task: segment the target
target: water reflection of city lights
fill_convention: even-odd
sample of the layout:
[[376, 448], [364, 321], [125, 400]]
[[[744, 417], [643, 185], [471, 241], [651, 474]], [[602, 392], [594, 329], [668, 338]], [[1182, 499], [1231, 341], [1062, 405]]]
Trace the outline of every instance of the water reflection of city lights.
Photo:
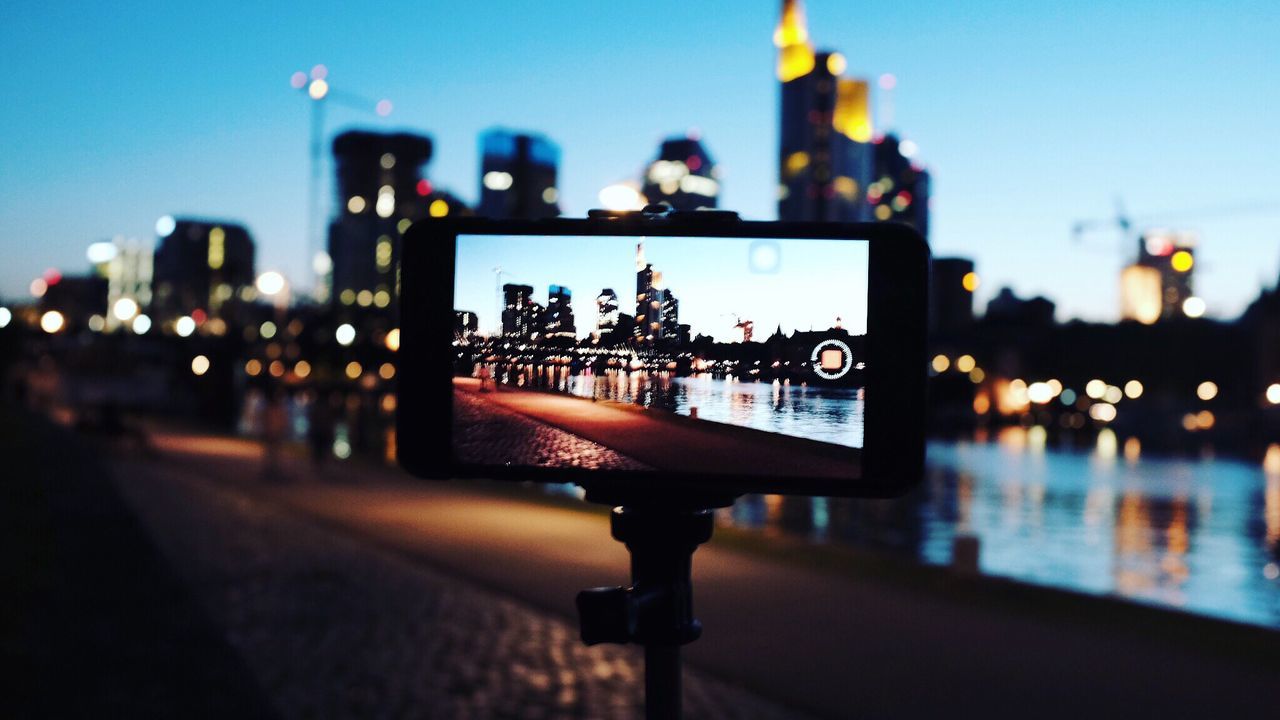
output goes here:
[[1103, 428], [1098, 435], [1096, 445], [1096, 453], [1099, 458], [1106, 459], [1112, 459], [1116, 457], [1118, 446], [1117, 438], [1114, 432], [1111, 428]]
[[62, 330], [65, 325], [65, 319], [61, 312], [54, 310], [46, 311], [41, 317], [40, 322], [41, 329], [45, 332], [50, 334], [54, 334]]
[[1027, 436], [1028, 447], [1033, 451], [1038, 452], [1044, 452], [1047, 440], [1047, 431], [1045, 427], [1037, 425], [1028, 429]]
[[1141, 443], [1139, 439], [1135, 437], [1130, 437], [1124, 442], [1123, 451], [1125, 461], [1131, 465], [1137, 463], [1141, 456]]

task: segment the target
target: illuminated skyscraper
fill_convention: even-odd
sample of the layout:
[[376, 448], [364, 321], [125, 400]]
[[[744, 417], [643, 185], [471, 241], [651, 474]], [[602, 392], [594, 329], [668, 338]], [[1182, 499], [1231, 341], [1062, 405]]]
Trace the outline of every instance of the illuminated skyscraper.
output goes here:
[[637, 342], [651, 344], [663, 338], [662, 311], [662, 273], [654, 270], [652, 264], [647, 263], [644, 256], [643, 243], [638, 243], [636, 257], [637, 277], [635, 324], [633, 332]]
[[493, 129], [481, 136], [481, 178], [479, 215], [494, 218], [517, 218], [533, 219], [559, 216], [557, 174], [560, 152], [556, 145], [543, 136]]
[[661, 313], [662, 333], [663, 337], [670, 341], [676, 341], [680, 338], [679, 301], [669, 288], [662, 290]]
[[532, 299], [533, 288], [529, 285], [511, 284], [503, 284], [504, 306], [502, 313], [503, 336], [526, 339], [541, 331], [541, 320], [543, 316], [543, 308]]
[[[90, 247], [90, 260], [97, 275], [108, 280], [107, 308], [111, 308], [120, 300], [131, 300], [144, 310], [151, 304], [153, 272], [153, 250], [136, 239], [118, 236], [109, 241], [96, 243]], [[124, 323], [114, 314], [109, 312], [105, 316], [104, 329], [109, 333]]]
[[455, 317], [454, 324], [455, 336], [459, 339], [469, 339], [478, 332], [479, 326], [478, 316], [474, 313], [469, 311], [454, 310]]
[[348, 131], [337, 136], [333, 143], [336, 177], [337, 213], [329, 228], [328, 252], [332, 262], [331, 279], [332, 299], [342, 306], [389, 308], [398, 291], [398, 276], [400, 239], [412, 221], [441, 213], [439, 203], [447, 203], [424, 177], [424, 167], [432, 155], [432, 142], [428, 137], [406, 133], [387, 134], [365, 131]]
[[1121, 273], [1121, 290], [1120, 294], [1121, 306], [1120, 315], [1122, 320], [1132, 320], [1148, 325], [1158, 322], [1163, 314], [1163, 293], [1161, 272], [1155, 268], [1134, 263], [1124, 268]]
[[156, 225], [160, 237], [153, 263], [152, 315], [154, 320], [165, 321], [191, 315], [225, 319], [224, 307], [253, 297], [255, 247], [248, 231], [236, 223], [217, 221], [165, 217]]
[[658, 158], [647, 167], [642, 193], [649, 203], [666, 203], [676, 210], [691, 210], [716, 207], [720, 188], [716, 177], [718, 173], [711, 157], [697, 137], [675, 137], [664, 141], [661, 145]]
[[865, 195], [875, 166], [871, 144], [873, 137], [868, 84], [865, 80], [841, 77], [846, 68], [846, 59], [837, 52], [815, 52], [809, 40], [803, 9], [799, 0], [785, 0], [773, 41], [778, 50], [777, 76], [781, 83], [779, 219], [786, 221], [859, 221], [871, 218]]
[[1160, 318], [1166, 320], [1185, 316], [1185, 303], [1193, 296], [1193, 283], [1196, 237], [1193, 233], [1152, 230], [1144, 233], [1139, 240], [1139, 248], [1137, 266], [1157, 270], [1160, 280]]
[[558, 285], [550, 285], [548, 293], [548, 304], [542, 315], [542, 330], [546, 337], [559, 337], [576, 338], [576, 326], [571, 303], [571, 292], [569, 288]]
[[902, 141], [893, 133], [875, 139], [873, 180], [867, 189], [867, 201], [873, 208], [873, 216], [875, 220], [899, 222], [912, 226], [924, 237], [928, 237], [929, 172], [912, 160], [915, 153], [915, 145], [910, 141]]
[[620, 314], [618, 296], [612, 288], [604, 288], [596, 299], [597, 307], [597, 316], [596, 329], [602, 333], [612, 331], [618, 324]]

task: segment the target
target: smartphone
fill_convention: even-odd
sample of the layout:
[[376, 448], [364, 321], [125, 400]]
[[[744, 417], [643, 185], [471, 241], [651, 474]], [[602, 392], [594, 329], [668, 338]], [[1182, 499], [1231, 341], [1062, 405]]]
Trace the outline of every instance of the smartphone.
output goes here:
[[466, 218], [418, 221], [404, 237], [401, 271], [401, 335], [396, 437], [400, 464], [425, 478], [487, 477], [523, 481], [578, 483], [597, 496], [637, 500], [748, 493], [877, 497], [900, 495], [921, 480], [924, 458], [928, 245], [911, 229], [900, 225], [749, 222], [725, 212], [652, 215], [633, 213], [578, 219], [507, 221]]

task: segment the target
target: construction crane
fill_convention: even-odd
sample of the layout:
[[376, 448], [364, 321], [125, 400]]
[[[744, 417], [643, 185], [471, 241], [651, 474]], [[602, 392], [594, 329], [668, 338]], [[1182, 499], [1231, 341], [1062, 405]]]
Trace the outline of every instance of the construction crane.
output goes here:
[[356, 110], [375, 113], [378, 117], [387, 117], [392, 113], [393, 106], [389, 99], [383, 99], [376, 102], [353, 93], [336, 89], [328, 81], [328, 70], [325, 65], [317, 64], [309, 72], [297, 71], [290, 78], [291, 87], [309, 98], [311, 110], [310, 135], [310, 174], [306, 228], [308, 251], [312, 256], [313, 269], [316, 274], [316, 295], [318, 300], [325, 300], [324, 276], [331, 267], [331, 259], [320, 249], [323, 244], [320, 234], [323, 221], [318, 217], [321, 204], [319, 198], [324, 151], [324, 109], [326, 103], [332, 103]]
[[1114, 230], [1119, 234], [1121, 255], [1127, 262], [1132, 261], [1141, 229], [1155, 225], [1169, 225], [1175, 222], [1199, 221], [1210, 218], [1233, 217], [1250, 214], [1262, 214], [1280, 212], [1280, 201], [1260, 201], [1231, 205], [1174, 210], [1146, 215], [1135, 218], [1129, 214], [1122, 199], [1118, 195], [1115, 199], [1115, 215], [1109, 218], [1090, 219], [1077, 221], [1071, 225], [1071, 239], [1074, 244], [1083, 244], [1087, 235], [1104, 230]]

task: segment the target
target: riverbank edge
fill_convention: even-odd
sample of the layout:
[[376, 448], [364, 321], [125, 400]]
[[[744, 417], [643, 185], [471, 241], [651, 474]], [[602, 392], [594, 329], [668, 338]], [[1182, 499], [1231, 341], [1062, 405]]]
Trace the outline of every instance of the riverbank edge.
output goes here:
[[[809, 569], [847, 580], [865, 578], [966, 605], [992, 607], [1044, 621], [1091, 627], [1148, 641], [1205, 652], [1219, 658], [1247, 662], [1280, 672], [1280, 629], [1152, 605], [1116, 595], [1101, 595], [1030, 583], [1006, 577], [955, 572], [949, 567], [923, 564], [906, 557], [879, 550], [817, 543], [807, 539], [717, 525], [711, 542], [723, 548], [757, 558]], [[472, 492], [602, 517], [607, 516], [611, 508], [586, 502], [573, 495], [548, 493], [545, 484], [484, 479], [453, 479], [444, 481], [465, 486]], [[399, 475], [391, 481], [411, 484], [441, 482], [414, 478], [393, 464], [362, 456], [343, 461], [364, 469]], [[245, 439], [197, 422], [181, 423], [189, 428]], [[301, 443], [285, 450], [305, 457]], [[345, 532], [362, 535], [348, 527], [333, 526]], [[413, 557], [397, 547], [387, 549]], [[322, 517], [313, 520], [329, 525]], [[366, 538], [383, 546], [375, 537]]]

